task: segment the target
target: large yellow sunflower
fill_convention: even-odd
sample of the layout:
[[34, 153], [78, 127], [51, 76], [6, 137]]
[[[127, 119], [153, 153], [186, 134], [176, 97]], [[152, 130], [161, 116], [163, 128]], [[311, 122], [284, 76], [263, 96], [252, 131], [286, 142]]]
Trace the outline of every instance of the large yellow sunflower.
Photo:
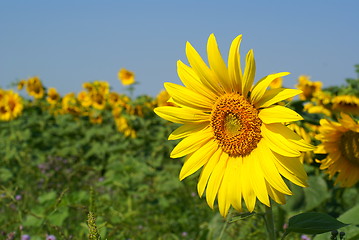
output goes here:
[[321, 125], [317, 137], [322, 142], [315, 151], [317, 153], [328, 154], [324, 160], [320, 161], [321, 163], [320, 169], [327, 169], [326, 171], [331, 179], [337, 172], [338, 174], [335, 183], [339, 183], [343, 187], [350, 187], [357, 183], [359, 179], [359, 122], [354, 121], [349, 115], [342, 113], [338, 123], [325, 119], [320, 120]]
[[300, 120], [303, 118], [292, 110], [275, 104], [281, 101], [299, 94], [301, 90], [279, 88], [267, 90], [270, 83], [275, 79], [290, 74], [286, 72], [268, 75], [253, 86], [255, 75], [255, 63], [253, 49], [249, 51], [246, 57], [246, 65], [243, 74], [240, 64], [239, 48], [242, 37], [241, 35], [234, 39], [230, 48], [227, 67], [218, 48], [215, 37], [212, 33], [208, 40], [207, 48], [209, 68], [189, 42], [186, 46], [186, 53], [190, 67], [179, 60], [177, 64], [179, 76], [185, 86], [169, 83], [164, 84], [175, 106], [165, 106], [156, 108], [155, 112], [161, 117], [173, 122], [183, 124], [169, 136], [169, 140], [184, 138], [173, 150], [171, 154], [171, 158], [178, 158], [187, 155], [179, 176], [181, 180], [202, 168], [198, 184], [198, 192], [201, 197], [206, 191], [206, 201], [212, 209], [217, 196], [220, 214], [226, 216], [230, 205], [241, 211], [243, 198], [248, 210], [253, 211], [257, 200], [270, 207], [270, 198], [281, 204], [285, 204], [285, 195], [292, 194], [281, 176], [300, 186], [306, 186], [307, 176], [299, 159], [302, 151], [312, 150], [312, 146], [304, 141], [296, 134], [282, 123]]

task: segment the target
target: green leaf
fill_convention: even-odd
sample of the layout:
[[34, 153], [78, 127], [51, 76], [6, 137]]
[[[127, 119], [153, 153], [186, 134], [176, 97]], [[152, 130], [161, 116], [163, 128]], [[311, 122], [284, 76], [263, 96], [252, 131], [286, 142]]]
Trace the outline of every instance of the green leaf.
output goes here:
[[57, 211], [53, 213], [48, 216], [48, 220], [52, 225], [61, 226], [63, 225], [63, 223], [68, 216], [69, 216], [69, 212], [67, 207], [63, 207], [57, 210]]
[[350, 209], [341, 215], [338, 219], [338, 220], [350, 223], [351, 224], [359, 225], [359, 205], [356, 205], [356, 206]]
[[55, 191], [51, 191], [49, 192], [44, 194], [40, 196], [39, 197], [38, 199], [40, 204], [44, 203], [44, 202], [56, 199], [56, 193]]
[[12, 175], [11, 171], [7, 170], [9, 169], [4, 168], [0, 168], [0, 180], [4, 182], [5, 182], [10, 179], [13, 175]]
[[322, 213], [311, 212], [299, 214], [290, 218], [288, 223], [288, 227], [286, 230], [286, 236], [290, 232], [302, 233], [307, 234], [318, 234], [328, 232], [337, 229], [341, 228], [348, 225], [341, 222], [337, 220], [329, 215]]
[[28, 215], [23, 223], [23, 226], [28, 227], [37, 227], [41, 226], [43, 219], [30, 215]]
[[306, 206], [305, 207], [305, 211], [310, 211], [317, 207], [329, 197], [327, 184], [325, 180], [320, 176], [310, 176], [308, 180], [308, 183], [310, 187], [306, 188], [303, 189], [305, 197]]

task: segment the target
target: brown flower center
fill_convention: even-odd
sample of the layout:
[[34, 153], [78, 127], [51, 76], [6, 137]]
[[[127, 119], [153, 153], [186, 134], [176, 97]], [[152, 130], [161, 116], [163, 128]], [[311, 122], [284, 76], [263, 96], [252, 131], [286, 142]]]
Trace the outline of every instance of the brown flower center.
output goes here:
[[211, 114], [211, 125], [213, 129], [215, 138], [216, 140], [223, 150], [231, 156], [244, 156], [249, 154], [256, 148], [258, 143], [262, 137], [260, 129], [262, 122], [258, 116], [258, 110], [245, 99], [242, 95], [235, 93], [231, 93], [223, 95], [217, 99]]
[[342, 155], [350, 162], [358, 166], [359, 166], [359, 133], [351, 131], [346, 131], [341, 137], [339, 145]]

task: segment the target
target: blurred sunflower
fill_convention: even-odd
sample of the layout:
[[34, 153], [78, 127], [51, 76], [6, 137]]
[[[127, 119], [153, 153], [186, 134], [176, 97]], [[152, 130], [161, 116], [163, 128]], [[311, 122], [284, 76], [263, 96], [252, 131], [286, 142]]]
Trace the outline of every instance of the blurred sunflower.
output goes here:
[[299, 159], [302, 151], [312, 150], [314, 148], [282, 123], [301, 120], [301, 116], [292, 110], [275, 104], [301, 93], [301, 90], [279, 88], [267, 90], [270, 83], [275, 79], [290, 74], [286, 72], [269, 75], [263, 78], [253, 87], [256, 66], [252, 49], [246, 55], [246, 64], [243, 75], [240, 65], [239, 48], [242, 36], [238, 36], [233, 40], [228, 57], [228, 69], [218, 49], [215, 37], [212, 33], [208, 39], [207, 48], [209, 68], [205, 63], [195, 49], [187, 41], [186, 54], [191, 68], [180, 61], [177, 62], [178, 74], [185, 86], [165, 82], [165, 87], [174, 103], [180, 107], [168, 106], [159, 107], [154, 110], [159, 116], [167, 120], [184, 125], [175, 130], [169, 137], [170, 140], [184, 138], [171, 152], [171, 158], [177, 158], [187, 155], [179, 176], [181, 180], [192, 174], [203, 167], [198, 184], [198, 192], [201, 197], [206, 191], [206, 201], [212, 209], [217, 196], [220, 214], [226, 216], [231, 205], [238, 210], [242, 210], [242, 197], [248, 210], [253, 211], [257, 200], [270, 207], [269, 195], [276, 203], [285, 204], [285, 195], [292, 195], [282, 176], [300, 186], [307, 186], [306, 182], [307, 176]]
[[19, 116], [22, 112], [23, 108], [22, 99], [18, 94], [12, 91], [8, 91], [0, 90], [0, 96], [1, 94], [0, 101], [0, 120], [5, 121], [9, 121], [14, 119]]
[[59, 94], [55, 88], [49, 88], [47, 95], [47, 99], [46, 97], [47, 102], [51, 104], [52, 105], [56, 104], [60, 99], [60, 95]]
[[66, 114], [67, 113], [75, 115], [79, 115], [81, 112], [80, 108], [78, 106], [78, 102], [76, 98], [74, 93], [67, 93], [62, 99], [62, 113]]
[[170, 96], [166, 90], [162, 90], [157, 96], [156, 98], [157, 104], [157, 106], [161, 107], [162, 106], [173, 106], [175, 105], [171, 102], [169, 102]]
[[121, 79], [122, 84], [126, 86], [126, 85], [130, 85], [134, 83], [135, 83], [135, 74], [132, 72], [126, 69], [122, 68], [118, 73], [118, 77], [120, 81]]
[[92, 100], [89, 93], [85, 91], [82, 91], [77, 94], [77, 98], [81, 105], [86, 108], [90, 106], [91, 106], [92, 102]]
[[34, 97], [36, 99], [41, 99], [44, 95], [44, 89], [40, 79], [36, 76], [35, 77], [29, 78], [27, 81], [26, 86], [27, 84], [26, 89], [29, 95]]
[[119, 132], [121, 132], [127, 137], [136, 138], [136, 131], [130, 127], [125, 117], [120, 116], [117, 118], [115, 118], [116, 125]]
[[102, 94], [98, 92], [94, 92], [90, 95], [91, 97], [92, 105], [95, 109], [102, 110], [105, 108], [106, 104], [106, 100], [103, 94]]
[[[289, 129], [293, 130], [293, 131], [301, 137], [303, 138], [303, 140], [309, 144], [312, 142], [311, 137], [308, 132], [313, 132], [307, 130], [303, 127], [295, 123], [290, 123], [292, 124], [287, 125]], [[307, 151], [301, 153], [300, 160], [303, 164], [304, 162], [309, 164], [313, 162], [313, 159], [314, 155], [313, 151]]]
[[108, 94], [110, 89], [109, 83], [105, 81], [96, 81], [95, 80], [94, 85], [96, 88], [97, 92], [101, 93], [100, 94], [104, 95], [104, 96]]
[[118, 93], [114, 92], [110, 92], [108, 96], [107, 100], [110, 106], [113, 107], [117, 106], [121, 104], [121, 97]]
[[322, 105], [315, 105], [311, 102], [305, 104], [303, 110], [309, 113], [314, 114], [323, 114], [329, 117], [333, 114], [332, 113], [329, 109], [326, 108]]
[[314, 94], [313, 92], [313, 97], [312, 101], [314, 101], [317, 105], [321, 105], [326, 106], [330, 104], [332, 99], [332, 97], [331, 93], [326, 91], [321, 91], [322, 90], [318, 91], [317, 90]]
[[23, 88], [26, 84], [26, 80], [20, 80], [17, 85], [17, 89], [20, 90], [24, 89]]
[[96, 124], [101, 124], [103, 122], [103, 118], [99, 113], [95, 112], [90, 112], [89, 115], [89, 119], [91, 123]]
[[341, 183], [339, 184], [343, 187], [350, 187], [357, 183], [359, 179], [359, 122], [354, 121], [350, 116], [344, 113], [341, 113], [341, 118], [336, 122], [325, 119], [320, 120], [319, 134], [315, 137], [322, 142], [318, 147], [315, 152], [321, 154], [328, 154], [326, 158], [320, 161], [321, 164], [320, 169], [324, 170], [325, 169], [331, 179], [336, 173], [338, 173], [335, 184]]
[[120, 118], [122, 113], [122, 108], [120, 107], [114, 107], [112, 110], [112, 114], [115, 119]]
[[311, 99], [316, 92], [321, 91], [322, 83], [323, 82], [318, 81], [314, 82], [310, 81], [310, 77], [305, 75], [303, 75], [298, 78], [298, 84], [295, 86], [299, 89], [303, 91], [302, 92], [299, 96], [299, 99], [302, 100], [311, 100]]
[[339, 112], [343, 112], [349, 114], [359, 115], [359, 98], [353, 95], [341, 95], [333, 98], [332, 101], [333, 107], [332, 107], [334, 111]]
[[93, 84], [89, 82], [86, 82], [82, 84], [82, 87], [88, 91], [88, 92], [92, 92], [94, 88]]

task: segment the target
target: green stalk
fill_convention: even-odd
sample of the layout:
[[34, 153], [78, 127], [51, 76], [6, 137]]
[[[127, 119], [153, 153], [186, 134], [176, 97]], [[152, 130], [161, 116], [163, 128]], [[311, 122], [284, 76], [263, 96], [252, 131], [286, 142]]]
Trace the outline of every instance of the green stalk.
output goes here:
[[268, 234], [269, 238], [267, 239], [272, 240], [276, 240], [275, 230], [274, 225], [274, 219], [272, 209], [272, 207], [265, 206], [265, 219], [266, 227]]

